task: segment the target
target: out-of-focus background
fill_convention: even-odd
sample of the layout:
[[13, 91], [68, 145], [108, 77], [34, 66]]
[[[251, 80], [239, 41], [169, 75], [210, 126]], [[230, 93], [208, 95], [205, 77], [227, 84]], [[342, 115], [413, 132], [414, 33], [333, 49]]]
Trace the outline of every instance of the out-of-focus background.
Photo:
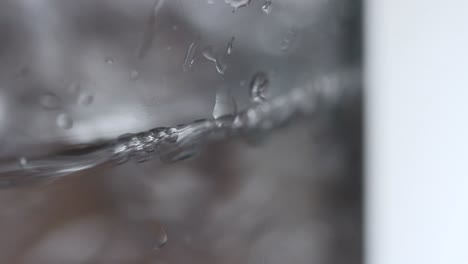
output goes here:
[[[346, 0], [326, 1], [315, 0], [265, 1], [255, 0], [233, 12], [235, 6], [250, 1], [160, 0], [111, 1], [103, 0], [1, 0], [0, 8], [0, 157], [4, 159], [43, 156], [63, 149], [72, 144], [87, 144], [108, 140], [125, 133], [136, 132], [159, 126], [170, 126], [212, 116], [217, 89], [230, 90], [240, 110], [250, 106], [248, 86], [253, 75], [260, 70], [270, 77], [268, 100], [310, 83], [317, 77], [342, 71], [359, 69], [361, 60], [361, 6], [359, 1]], [[269, 133], [264, 140], [253, 145], [240, 140], [230, 140], [205, 146], [195, 158], [173, 164], [162, 164], [153, 160], [142, 164], [129, 163], [118, 166], [108, 165], [69, 176], [52, 183], [0, 191], [0, 263], [321, 263], [362, 263], [361, 150], [361, 99], [357, 96], [337, 107], [302, 120], [280, 130]], [[189, 55], [195, 46], [194, 56]]]

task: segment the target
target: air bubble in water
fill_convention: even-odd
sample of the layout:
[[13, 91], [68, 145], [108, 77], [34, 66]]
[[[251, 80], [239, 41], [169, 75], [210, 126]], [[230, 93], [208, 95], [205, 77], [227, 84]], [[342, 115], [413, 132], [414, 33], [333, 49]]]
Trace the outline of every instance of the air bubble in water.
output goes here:
[[48, 92], [46, 93], [42, 94], [39, 99], [40, 100], [40, 104], [44, 109], [51, 110], [57, 109], [61, 107], [62, 101], [56, 94]]
[[235, 10], [248, 5], [252, 1], [250, 0], [225, 0], [225, 3], [229, 5], [235, 9]]
[[94, 99], [93, 95], [87, 92], [84, 92], [80, 94], [78, 98], [78, 104], [84, 106], [88, 106], [92, 104], [94, 100]]
[[262, 6], [262, 11], [266, 14], [270, 14], [272, 10], [272, 0], [267, 0]]
[[218, 119], [224, 116], [230, 116], [234, 117], [237, 113], [237, 105], [235, 100], [226, 87], [222, 87], [220, 88], [219, 88], [216, 94], [215, 104], [213, 109], [213, 113], [212, 114], [215, 119]]
[[137, 80], [139, 77], [139, 72], [136, 70], [132, 70], [130, 73], [130, 79], [133, 81]]
[[56, 121], [58, 127], [64, 129], [71, 129], [73, 126], [73, 121], [69, 115], [65, 113], [62, 113], [57, 116]]
[[265, 101], [266, 99], [266, 94], [269, 84], [269, 80], [267, 75], [263, 72], [257, 72], [252, 78], [250, 85], [250, 95], [251, 101], [255, 102], [256, 103], [261, 103]]
[[235, 38], [236, 37], [232, 37], [228, 43], [227, 45], [226, 52], [227, 55], [231, 55], [233, 49], [233, 45]]
[[190, 44], [186, 53], [183, 65], [184, 72], [190, 69], [195, 61], [195, 54], [198, 46], [197, 41], [195, 41]]

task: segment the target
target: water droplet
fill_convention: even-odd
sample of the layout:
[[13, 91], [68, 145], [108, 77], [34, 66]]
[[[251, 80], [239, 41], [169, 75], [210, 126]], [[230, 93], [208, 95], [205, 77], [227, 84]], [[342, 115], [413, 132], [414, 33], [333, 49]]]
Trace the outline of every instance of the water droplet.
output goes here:
[[229, 5], [235, 9], [233, 10], [236, 10], [242, 7], [247, 6], [250, 4], [251, 0], [225, 0], [225, 3]]
[[172, 30], [177, 31], [179, 29], [177, 25], [173, 25], [172, 28]]
[[195, 61], [195, 54], [198, 46], [197, 41], [195, 41], [190, 44], [186, 53], [183, 65], [184, 72], [190, 69]]
[[139, 77], [139, 72], [136, 70], [132, 70], [130, 73], [130, 79], [133, 81], [137, 80]]
[[217, 58], [215, 62], [216, 69], [219, 74], [223, 75], [225, 72], [227, 68], [227, 66], [224, 62], [219, 59], [221, 58]]
[[46, 92], [40, 96], [40, 104], [44, 109], [51, 110], [57, 109], [61, 107], [62, 103], [61, 99], [55, 94], [54, 93]]
[[109, 64], [113, 64], [114, 63], [114, 59], [110, 57], [106, 57], [105, 60], [106, 63]]
[[143, 38], [140, 46], [138, 52], [138, 58], [141, 58], [140, 59], [144, 58], [152, 45], [154, 39], [155, 33], [156, 21], [157, 15], [159, 11], [162, 7], [165, 1], [166, 0], [156, 0], [153, 5], [151, 12], [147, 20], [145, 30], [143, 34]]
[[205, 47], [202, 52], [203, 58], [204, 56], [207, 60], [215, 62], [216, 61], [216, 57], [211, 46], [207, 46], [209, 47]]
[[20, 157], [18, 160], [18, 164], [22, 169], [26, 168], [26, 167], [28, 163], [28, 161], [26, 157]]
[[245, 80], [241, 80], [243, 81], [239, 81], [241, 82], [239, 83], [241, 87], [244, 87], [246, 85], [246, 81]]
[[219, 88], [216, 94], [215, 104], [213, 109], [213, 113], [212, 114], [215, 119], [218, 119], [224, 116], [232, 116], [233, 119], [236, 114], [237, 114], [237, 105], [235, 100], [226, 87], [222, 87], [220, 88]]
[[94, 98], [92, 94], [85, 92], [84, 92], [80, 94], [78, 98], [78, 104], [84, 106], [88, 106], [92, 104], [94, 100]]
[[296, 37], [296, 33], [295, 30], [292, 29], [288, 31], [282, 41], [281, 47], [281, 51], [284, 51], [282, 52], [288, 51], [291, 47]]
[[262, 6], [262, 11], [266, 14], [270, 14], [272, 10], [272, 0], [267, 0]]
[[257, 72], [252, 78], [250, 85], [250, 97], [252, 102], [257, 103], [261, 103], [265, 101], [266, 97], [265, 92], [266, 94], [269, 84], [269, 80], [267, 75], [263, 72]]
[[57, 126], [63, 129], [71, 129], [73, 126], [73, 121], [69, 115], [65, 113], [62, 113], [58, 115], [56, 119]]
[[213, 0], [207, 0], [207, 4], [213, 4], [216, 2]]
[[231, 55], [233, 49], [233, 45], [235, 38], [236, 37], [232, 37], [228, 43], [227, 45], [226, 52], [227, 55]]
[[173, 49], [171, 45], [168, 45], [166, 48], [167, 51], [171, 51]]

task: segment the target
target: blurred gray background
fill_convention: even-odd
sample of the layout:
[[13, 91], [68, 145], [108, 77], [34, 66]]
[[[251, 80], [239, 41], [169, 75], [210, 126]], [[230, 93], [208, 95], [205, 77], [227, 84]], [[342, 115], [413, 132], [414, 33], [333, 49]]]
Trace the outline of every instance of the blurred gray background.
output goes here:
[[[242, 110], [249, 106], [248, 85], [253, 74], [261, 70], [269, 75], [271, 83], [268, 96], [272, 98], [309, 82], [319, 75], [361, 67], [360, 1], [350, 0], [306, 0], [272, 1], [270, 13], [261, 10], [266, 1], [252, 0], [250, 5], [235, 10], [223, 0], [167, 0], [158, 4], [151, 0], [0, 0], [0, 157], [4, 159], [26, 156], [46, 155], [71, 144], [86, 144], [113, 138], [123, 133], [136, 132], [158, 126], [174, 125], [211, 117], [217, 89], [227, 87]], [[251, 146], [240, 140], [231, 140], [207, 146], [194, 159], [166, 165], [155, 162], [102, 167], [65, 178], [52, 184], [0, 191], [0, 263], [361, 263], [361, 98], [354, 98], [335, 109], [296, 123], [287, 128], [273, 132], [260, 144]], [[219, 74], [213, 62], [202, 57], [199, 52], [209, 46], [226, 67], [224, 74]], [[184, 71], [183, 63], [189, 47], [195, 40], [198, 46], [197, 56], [192, 67]], [[234, 36], [232, 55], [226, 55], [226, 46]], [[166, 233], [168, 240], [164, 247], [157, 249], [165, 240]]]

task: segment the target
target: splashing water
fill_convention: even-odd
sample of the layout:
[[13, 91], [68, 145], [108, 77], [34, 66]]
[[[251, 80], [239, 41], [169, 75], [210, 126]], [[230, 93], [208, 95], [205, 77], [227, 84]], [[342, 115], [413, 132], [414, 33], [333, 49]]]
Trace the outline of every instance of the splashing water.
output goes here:
[[[226, 91], [220, 90], [217, 96], [213, 114], [214, 119], [202, 119], [186, 124], [170, 127], [160, 127], [136, 134], [127, 134], [105, 144], [91, 149], [87, 153], [81, 154], [52, 156], [41, 159], [31, 159], [27, 161], [27, 167], [18, 166], [18, 161], [0, 164], [0, 186], [5, 188], [50, 180], [95, 167], [108, 162], [118, 165], [128, 161], [143, 162], [157, 157], [164, 162], [173, 162], [185, 159], [194, 155], [205, 145], [214, 141], [225, 140], [234, 137], [244, 137], [250, 133], [261, 133], [272, 132], [275, 128], [279, 128], [302, 116], [309, 116], [317, 112], [321, 109], [326, 112], [331, 105], [337, 105], [338, 100], [343, 100], [346, 95], [353, 96], [357, 93], [355, 89], [349, 89], [360, 83], [360, 79], [355, 77], [361, 75], [353, 70], [333, 76], [327, 76], [288, 93], [270, 100], [264, 100], [243, 111], [237, 112], [234, 101]], [[265, 73], [257, 73], [253, 79], [254, 86], [263, 87], [268, 83]]]

